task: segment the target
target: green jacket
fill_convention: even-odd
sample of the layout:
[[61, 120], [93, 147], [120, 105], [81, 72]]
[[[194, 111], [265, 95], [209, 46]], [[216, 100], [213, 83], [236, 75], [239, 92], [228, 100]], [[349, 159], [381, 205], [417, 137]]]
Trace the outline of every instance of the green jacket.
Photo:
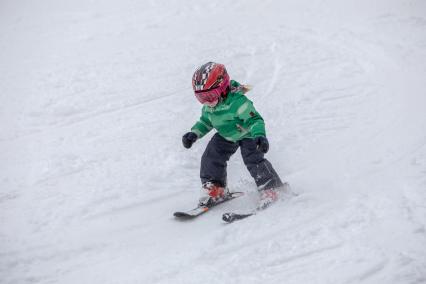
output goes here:
[[254, 107], [252, 102], [244, 95], [244, 91], [242, 87], [238, 82], [231, 80], [231, 89], [227, 94], [226, 98], [219, 102], [215, 107], [203, 106], [202, 113], [200, 118], [191, 129], [191, 131], [197, 134], [198, 138], [201, 138], [214, 128], [224, 138], [229, 141], [236, 142], [245, 138], [252, 138], [262, 136], [266, 136], [264, 120], [256, 110]]

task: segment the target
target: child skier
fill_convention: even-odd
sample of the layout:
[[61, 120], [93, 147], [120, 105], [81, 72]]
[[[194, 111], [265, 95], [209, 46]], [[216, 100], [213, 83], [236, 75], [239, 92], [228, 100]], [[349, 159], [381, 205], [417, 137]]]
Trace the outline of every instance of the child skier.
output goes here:
[[211, 205], [219, 201], [228, 194], [227, 183], [227, 162], [240, 146], [243, 160], [251, 175], [254, 179], [261, 195], [261, 207], [267, 206], [278, 198], [276, 189], [284, 185], [269, 161], [264, 158], [264, 154], [268, 152], [269, 144], [266, 137], [264, 120], [256, 110], [250, 100], [244, 95], [249, 89], [235, 81], [230, 79], [224, 65], [212, 62], [208, 62], [197, 69], [192, 77], [192, 84], [196, 97], [203, 105], [201, 117], [191, 129], [191, 132], [186, 133], [182, 138], [184, 148], [190, 148], [195, 141], [201, 138], [214, 128], [217, 132], [209, 142], [201, 160], [200, 174], [202, 185], [202, 193], [199, 201], [200, 205]]

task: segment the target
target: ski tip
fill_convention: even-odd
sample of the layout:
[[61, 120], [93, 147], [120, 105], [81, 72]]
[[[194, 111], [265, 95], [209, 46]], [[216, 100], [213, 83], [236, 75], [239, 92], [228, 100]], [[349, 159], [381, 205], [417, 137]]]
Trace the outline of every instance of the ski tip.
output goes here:
[[246, 218], [255, 214], [255, 213], [242, 214], [232, 213], [224, 213], [222, 216], [222, 220], [228, 223], [231, 223], [237, 220], [240, 220]]
[[191, 219], [196, 217], [208, 211], [210, 209], [207, 207], [197, 207], [197, 208], [187, 211], [180, 211], [173, 213], [174, 217], [182, 219]]
[[174, 217], [179, 218], [191, 218], [191, 215], [188, 214], [184, 212], [175, 212], [173, 215]]
[[228, 223], [232, 222], [232, 213], [224, 213], [222, 216], [222, 220]]

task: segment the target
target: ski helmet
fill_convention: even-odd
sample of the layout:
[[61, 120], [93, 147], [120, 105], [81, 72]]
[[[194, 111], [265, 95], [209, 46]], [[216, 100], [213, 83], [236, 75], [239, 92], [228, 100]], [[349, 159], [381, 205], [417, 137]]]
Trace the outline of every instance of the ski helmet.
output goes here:
[[225, 96], [229, 89], [230, 83], [230, 79], [228, 74], [224, 65], [212, 62], [208, 62], [200, 67], [195, 71], [192, 79], [192, 83], [193, 89], [195, 93], [196, 98], [203, 104], [210, 106], [214, 106], [218, 103], [221, 96]]

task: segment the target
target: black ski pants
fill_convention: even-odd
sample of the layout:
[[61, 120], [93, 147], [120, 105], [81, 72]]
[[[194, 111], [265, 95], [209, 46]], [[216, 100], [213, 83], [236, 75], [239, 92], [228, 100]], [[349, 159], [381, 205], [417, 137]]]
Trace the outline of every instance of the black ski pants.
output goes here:
[[277, 187], [281, 186], [282, 182], [269, 161], [264, 158], [264, 153], [258, 150], [255, 140], [247, 138], [234, 143], [225, 139], [216, 133], [209, 142], [202, 157], [201, 162], [200, 176], [202, 183], [211, 182], [218, 184], [225, 187], [227, 183], [227, 162], [230, 158], [237, 150], [240, 147], [243, 160], [248, 170], [255, 181], [257, 186], [262, 189]]

